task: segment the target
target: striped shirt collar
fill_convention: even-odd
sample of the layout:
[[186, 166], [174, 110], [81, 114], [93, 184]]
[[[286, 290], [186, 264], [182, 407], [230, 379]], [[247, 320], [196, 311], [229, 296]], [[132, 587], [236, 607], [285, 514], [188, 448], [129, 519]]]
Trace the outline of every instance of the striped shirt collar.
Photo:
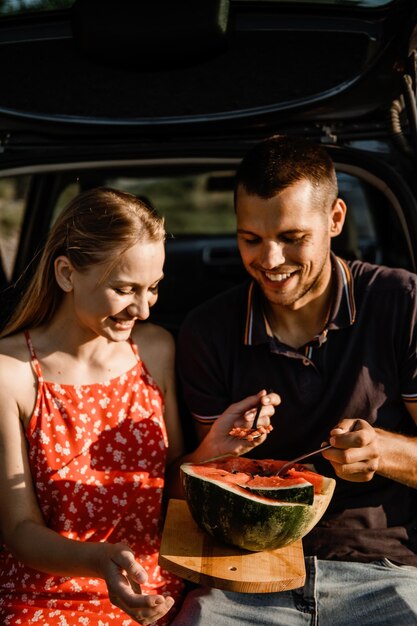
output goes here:
[[[331, 330], [344, 328], [353, 324], [356, 316], [356, 309], [352, 275], [348, 264], [342, 259], [331, 253], [331, 258], [334, 286], [334, 296], [327, 328]], [[247, 296], [245, 329], [244, 334], [244, 345], [256, 345], [262, 343], [270, 342], [270, 330], [265, 319], [263, 308], [263, 296], [255, 281], [252, 281], [249, 286]]]

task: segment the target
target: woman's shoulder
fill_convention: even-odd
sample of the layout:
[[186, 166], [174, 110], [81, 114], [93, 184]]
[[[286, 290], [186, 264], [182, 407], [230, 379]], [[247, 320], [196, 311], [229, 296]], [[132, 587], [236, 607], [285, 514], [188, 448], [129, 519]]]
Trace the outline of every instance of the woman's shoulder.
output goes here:
[[31, 366], [31, 359], [24, 335], [21, 333], [10, 336], [0, 339], [0, 385], [1, 389], [7, 391], [7, 395], [21, 404], [26, 396], [26, 391], [30, 396], [33, 392], [33, 374]]
[[173, 335], [166, 329], [159, 325], [149, 322], [137, 322], [132, 335], [133, 340], [138, 339], [141, 343], [146, 342], [150, 342], [154, 343], [172, 345], [174, 341]]
[[14, 369], [23, 366], [27, 367], [27, 366], [31, 359], [29, 351], [25, 337], [23, 333], [19, 333], [14, 335], [4, 337], [0, 339], [0, 363], [3, 367], [6, 365]]
[[175, 341], [173, 335], [166, 329], [156, 324], [149, 322], [138, 322], [135, 327], [132, 333], [132, 339], [137, 346], [140, 354], [146, 362], [146, 360], [150, 354], [156, 354], [162, 357], [167, 357], [175, 351]]
[[174, 370], [175, 348], [175, 342], [171, 333], [162, 327], [149, 322], [138, 322], [132, 334], [132, 339], [136, 345], [141, 359], [145, 364], [148, 370], [164, 392], [166, 391], [169, 381]]

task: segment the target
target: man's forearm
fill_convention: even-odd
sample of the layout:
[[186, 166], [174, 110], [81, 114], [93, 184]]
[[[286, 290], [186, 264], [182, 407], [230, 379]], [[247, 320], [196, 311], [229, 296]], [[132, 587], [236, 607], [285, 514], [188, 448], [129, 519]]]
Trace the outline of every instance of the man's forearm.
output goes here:
[[378, 474], [417, 489], [417, 437], [410, 437], [376, 428], [380, 450], [380, 457], [379, 466], [377, 472]]

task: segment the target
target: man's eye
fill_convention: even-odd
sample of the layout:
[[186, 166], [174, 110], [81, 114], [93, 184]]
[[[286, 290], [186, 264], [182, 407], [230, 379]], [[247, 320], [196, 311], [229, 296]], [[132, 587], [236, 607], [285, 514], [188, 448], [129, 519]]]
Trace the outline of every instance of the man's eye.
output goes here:
[[160, 285], [156, 285], [156, 286], [150, 288], [149, 290], [152, 294], [156, 295], [158, 294], [159, 286]]
[[305, 236], [303, 235], [304, 236], [299, 236], [283, 237], [282, 240], [285, 243], [292, 244], [296, 244], [301, 243], [305, 240]]

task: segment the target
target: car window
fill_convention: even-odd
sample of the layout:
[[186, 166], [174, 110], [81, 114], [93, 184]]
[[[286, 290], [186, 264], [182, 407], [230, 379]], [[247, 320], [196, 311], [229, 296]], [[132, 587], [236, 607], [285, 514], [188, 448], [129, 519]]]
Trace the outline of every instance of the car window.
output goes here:
[[24, 216], [30, 179], [29, 175], [8, 177], [0, 178], [0, 282], [4, 282], [4, 276], [10, 281], [15, 259]]
[[[175, 238], [171, 245], [190, 238], [222, 237], [222, 259], [225, 252], [225, 236], [230, 242], [229, 246], [235, 246], [235, 233], [236, 223], [233, 202], [234, 169], [224, 169], [189, 172], [174, 172], [160, 175], [156, 171], [149, 175], [137, 170], [103, 170], [85, 173], [76, 173], [68, 176], [68, 183], [62, 187], [53, 211], [53, 221], [69, 200], [84, 189], [100, 185], [114, 187], [142, 197], [149, 202], [165, 217], [167, 233]], [[331, 242], [335, 252], [348, 259], [360, 259], [371, 262], [407, 266], [409, 260], [405, 252], [403, 231], [387, 199], [371, 185], [357, 176], [339, 171], [338, 176], [339, 194], [345, 201], [348, 207], [347, 219], [342, 234]], [[212, 251], [205, 250], [206, 258], [213, 259]]]
[[[205, 163], [146, 162], [137, 166], [73, 168], [36, 174], [30, 179], [26, 177], [11, 177], [0, 179], [0, 244], [7, 276], [3, 280], [4, 286], [9, 280], [15, 281], [28, 266], [31, 272], [35, 266], [30, 263], [40, 250], [48, 229], [67, 203], [80, 192], [98, 186], [109, 186], [121, 189], [145, 198], [165, 217], [167, 230], [165, 278], [162, 282], [158, 302], [152, 312], [152, 319], [169, 329], [175, 334], [185, 314], [204, 300], [247, 279], [237, 247], [235, 232], [235, 216], [233, 204], [234, 171], [239, 160], [214, 165]], [[339, 194], [348, 206], [346, 221], [341, 234], [332, 239], [332, 250], [344, 259], [356, 259], [409, 269], [413, 268], [406, 228], [400, 207], [394, 208], [392, 197], [366, 177], [366, 172], [352, 173], [341, 164], [338, 172]], [[30, 181], [31, 206], [24, 210]], [[14, 269], [11, 273], [20, 232], [19, 252]], [[13, 307], [13, 294], [8, 311]]]
[[[105, 170], [94, 176], [94, 183], [115, 188], [132, 193], [147, 200], [165, 217], [167, 233], [174, 236], [183, 235], [194, 235], [235, 234], [235, 217], [233, 205], [233, 171], [227, 170], [216, 172], [212, 171], [195, 173], [157, 176], [138, 176], [138, 174], [114, 173], [107, 173]], [[54, 212], [54, 219], [68, 201], [80, 191], [80, 182], [70, 184], [62, 190], [57, 202]], [[88, 182], [84, 182], [83, 187], [88, 186]]]
[[208, 173], [173, 177], [153, 178], [141, 180], [129, 180], [117, 177], [108, 179], [107, 183], [111, 186], [125, 190], [148, 199], [165, 218], [168, 233], [175, 235], [186, 234], [221, 234], [234, 233], [235, 227], [235, 218], [233, 206], [233, 193], [231, 188], [224, 189], [213, 187], [213, 181], [224, 178], [226, 182], [230, 182], [233, 172], [220, 174]]
[[344, 200], [347, 206], [347, 215], [345, 224], [339, 240], [333, 242], [333, 248], [343, 256], [350, 259], [360, 259], [372, 262], [380, 263], [382, 258], [375, 225], [373, 213], [373, 208], [367, 192], [367, 186], [361, 180], [354, 176], [344, 173], [338, 173], [339, 196]]

